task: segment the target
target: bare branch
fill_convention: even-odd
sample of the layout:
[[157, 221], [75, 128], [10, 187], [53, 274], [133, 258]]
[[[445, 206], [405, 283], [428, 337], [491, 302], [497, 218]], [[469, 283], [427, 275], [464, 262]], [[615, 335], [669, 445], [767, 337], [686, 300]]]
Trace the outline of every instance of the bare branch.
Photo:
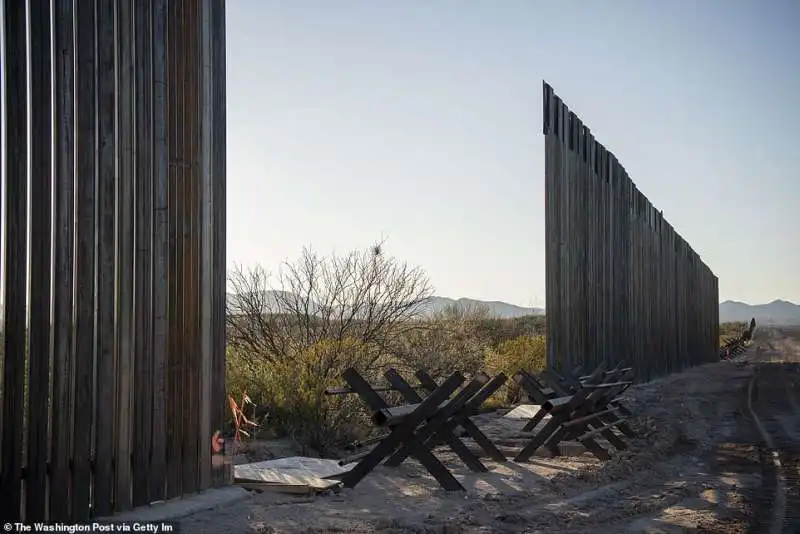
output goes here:
[[[230, 275], [230, 284], [235, 293], [229, 304], [228, 325], [232, 345], [271, 361], [291, 357], [325, 339], [342, 342], [352, 339], [372, 348], [375, 362], [403, 334], [423, 326], [419, 320], [432, 294], [430, 282], [422, 270], [386, 256], [383, 242], [378, 242], [364, 251], [354, 251], [342, 256], [323, 257], [305, 247], [299, 259], [282, 265], [275, 285], [270, 284], [269, 274], [260, 266], [244, 269], [237, 266]], [[334, 362], [328, 362], [322, 367], [331, 368]]]

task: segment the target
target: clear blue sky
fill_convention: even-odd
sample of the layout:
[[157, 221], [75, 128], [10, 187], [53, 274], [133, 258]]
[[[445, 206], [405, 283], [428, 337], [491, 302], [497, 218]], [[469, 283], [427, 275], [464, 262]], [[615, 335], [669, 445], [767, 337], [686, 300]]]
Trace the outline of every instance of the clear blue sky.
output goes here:
[[633, 180], [720, 277], [720, 298], [759, 303], [779, 298], [800, 302], [800, 24], [800, 1], [624, 1], [588, 2], [412, 0], [229, 0], [228, 5], [228, 262], [249, 265], [259, 263], [273, 271], [308, 244], [321, 253], [363, 247], [385, 235], [388, 253], [426, 269], [439, 295], [544, 305], [544, 161], [541, 128], [541, 82], [545, 78], [623, 164]]

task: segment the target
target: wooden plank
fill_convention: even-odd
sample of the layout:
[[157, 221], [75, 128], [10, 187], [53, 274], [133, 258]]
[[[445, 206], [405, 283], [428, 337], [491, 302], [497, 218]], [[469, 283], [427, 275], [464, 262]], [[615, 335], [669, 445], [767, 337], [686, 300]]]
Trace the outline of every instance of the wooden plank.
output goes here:
[[134, 191], [135, 169], [134, 102], [135, 84], [134, 53], [133, 0], [117, 0], [116, 8], [118, 58], [118, 92], [117, 96], [118, 142], [117, 226], [116, 244], [117, 248], [116, 278], [117, 282], [116, 311], [116, 352], [117, 356], [116, 399], [117, 421], [115, 449], [116, 462], [115, 479], [115, 511], [125, 511], [132, 507], [131, 467], [132, 439], [135, 413], [133, 409], [133, 341], [132, 337], [134, 296], [133, 290], [134, 270], [134, 212], [135, 206]]
[[31, 126], [30, 163], [31, 210], [30, 219], [30, 281], [28, 394], [28, 426], [25, 489], [25, 521], [42, 521], [46, 519], [47, 497], [47, 476], [50, 378], [51, 282], [51, 264], [52, 144], [51, 12], [49, 3], [33, 2], [30, 6], [30, 122]]
[[72, 473], [70, 469], [74, 405], [72, 382], [75, 375], [73, 345], [73, 247], [74, 243], [75, 173], [75, 74], [74, 13], [72, 0], [56, 0], [54, 4], [54, 32], [55, 46], [54, 65], [55, 85], [54, 98], [56, 122], [55, 129], [55, 188], [54, 219], [55, 223], [53, 327], [54, 331], [52, 426], [49, 520], [56, 522], [67, 522], [70, 517], [70, 492], [72, 484]]
[[77, 522], [89, 520], [91, 475], [90, 461], [93, 418], [94, 386], [95, 320], [94, 309], [95, 287], [95, 203], [96, 199], [95, 182], [97, 177], [96, 156], [96, 137], [95, 30], [95, 1], [83, 1], [75, 3], [76, 31], [76, 130], [75, 147], [76, 169], [76, 190], [75, 331], [75, 406], [80, 408], [75, 411], [73, 431], [73, 485], [71, 494], [72, 520]]
[[168, 204], [167, 115], [167, 0], [153, 0], [152, 8], [153, 56], [152, 78], [153, 96], [153, 251], [153, 279], [152, 283], [153, 315], [153, 337], [152, 341], [153, 361], [152, 445], [151, 472], [165, 474], [164, 478], [157, 476], [151, 478], [150, 496], [151, 502], [165, 499], [167, 464], [166, 453], [168, 408], [167, 401], [167, 367], [169, 326], [167, 321], [169, 289], [167, 278], [169, 251]]
[[6, 53], [3, 61], [5, 89], [5, 172], [4, 176], [6, 189], [3, 231], [5, 235], [4, 297], [4, 340], [2, 428], [2, 468], [0, 472], [0, 515], [7, 521], [18, 521], [21, 516], [21, 473], [23, 453], [26, 346], [26, 308], [27, 278], [26, 251], [27, 209], [27, 75], [26, 54], [27, 46], [25, 1], [21, 0], [6, 0], [4, 18], [4, 45]]
[[152, 74], [153, 63], [152, 0], [133, 1], [135, 44], [135, 108], [135, 219], [134, 286], [134, 414], [133, 440], [135, 444], [132, 462], [132, 506], [142, 506], [150, 501], [150, 480], [156, 485], [159, 480], [163, 483], [163, 471], [151, 470], [150, 459], [153, 448], [153, 348], [152, 341], [153, 331], [152, 286], [153, 260], [151, 243], [153, 238], [153, 100]]
[[103, 517], [111, 514], [113, 498], [115, 451], [114, 453], [116, 368], [114, 311], [115, 313], [115, 184], [117, 180], [116, 114], [115, 31], [115, 0], [97, 0], [97, 112], [98, 144], [97, 215], [97, 279], [96, 296], [97, 316], [96, 391], [95, 406], [96, 414], [93, 497], [93, 512], [95, 516]]

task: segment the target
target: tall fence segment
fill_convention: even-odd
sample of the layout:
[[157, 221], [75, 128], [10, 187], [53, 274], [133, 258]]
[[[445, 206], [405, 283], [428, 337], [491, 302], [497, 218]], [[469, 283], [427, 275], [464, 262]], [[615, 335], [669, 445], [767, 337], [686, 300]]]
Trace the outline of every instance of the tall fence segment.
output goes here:
[[212, 466], [211, 438], [224, 419], [225, 199], [225, 0], [0, 0], [3, 29], [0, 62], [2, 84], [0, 144], [3, 156], [0, 230], [3, 246], [0, 363], [0, 521], [44, 521], [80, 522], [225, 483], [225, 477]]
[[633, 365], [640, 380], [647, 380], [692, 366], [717, 360], [719, 322], [718, 309], [718, 279], [689, 245], [637, 188], [615, 156], [594, 138], [590, 130], [563, 102], [545, 81], [543, 88], [543, 131], [545, 139], [546, 241], [546, 276], [548, 351], [548, 365], [557, 368], [593, 368], [603, 360], [611, 363], [625, 361]]

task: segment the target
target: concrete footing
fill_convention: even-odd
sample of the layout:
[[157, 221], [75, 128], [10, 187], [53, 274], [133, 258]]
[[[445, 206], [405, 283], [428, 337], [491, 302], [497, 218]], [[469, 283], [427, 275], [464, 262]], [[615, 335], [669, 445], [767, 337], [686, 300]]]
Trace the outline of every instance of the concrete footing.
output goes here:
[[246, 498], [249, 494], [246, 490], [236, 485], [223, 488], [216, 488], [192, 495], [168, 501], [164, 501], [141, 507], [113, 516], [96, 519], [98, 523], [123, 522], [147, 522], [172, 521], [198, 512], [223, 506]]

